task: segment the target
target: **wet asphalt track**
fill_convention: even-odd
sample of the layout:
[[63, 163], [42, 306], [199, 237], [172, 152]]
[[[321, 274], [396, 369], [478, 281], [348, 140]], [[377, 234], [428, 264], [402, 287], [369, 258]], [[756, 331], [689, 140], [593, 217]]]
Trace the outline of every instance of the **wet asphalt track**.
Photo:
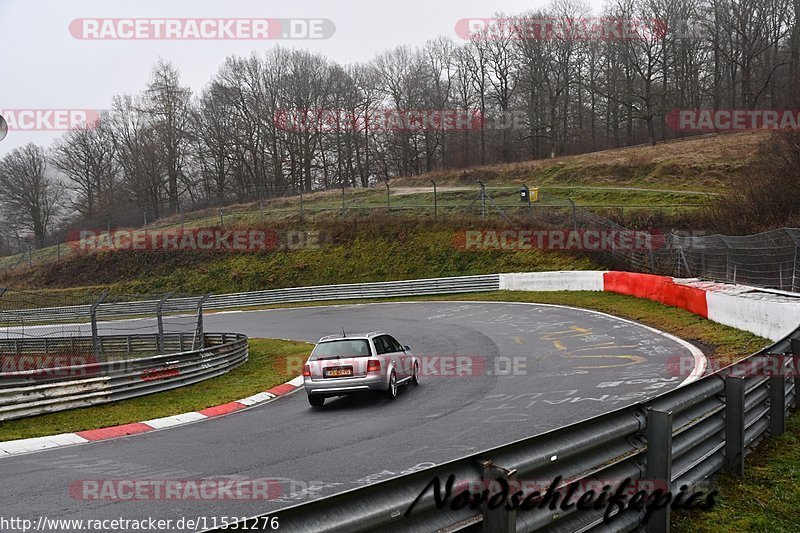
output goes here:
[[[476, 356], [486, 370], [456, 377], [450, 365], [428, 365], [419, 387], [402, 387], [395, 402], [372, 396], [329, 399], [322, 410], [311, 410], [302, 390], [267, 404], [216, 419], [125, 438], [0, 459], [0, 516], [30, 518], [165, 518], [255, 515], [391, 477], [412, 469], [453, 459], [558, 427], [632, 403], [678, 386], [683, 378], [671, 376], [666, 367], [668, 357], [689, 354], [687, 347], [644, 327], [600, 314], [560, 307], [502, 303], [409, 303], [405, 304], [372, 304], [213, 314], [205, 315], [205, 331], [238, 332], [253, 336], [316, 341], [320, 336], [341, 331], [387, 330], [419, 356]], [[270, 479], [280, 482], [280, 495], [272, 501], [86, 501], [70, 497], [69, 484], [84, 479], [195, 479], [203, 478]], [[102, 332], [109, 333], [118, 327], [104, 326]], [[515, 362], [517, 371], [506, 372]]]

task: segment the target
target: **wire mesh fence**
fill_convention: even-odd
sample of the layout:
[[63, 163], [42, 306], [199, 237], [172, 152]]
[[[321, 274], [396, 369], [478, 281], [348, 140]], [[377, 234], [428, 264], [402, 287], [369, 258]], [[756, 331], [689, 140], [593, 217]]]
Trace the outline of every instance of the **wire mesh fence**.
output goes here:
[[520, 201], [519, 191], [521, 186], [488, 186], [464, 184], [435, 187], [384, 187], [332, 189], [312, 194], [297, 194], [259, 198], [219, 199], [219, 205], [195, 204], [159, 210], [117, 209], [104, 216], [97, 215], [63, 228], [48, 235], [38, 244], [29, 238], [0, 235], [0, 271], [21, 269], [62, 261], [83, 250], [82, 245], [86, 241], [123, 230], [144, 233], [171, 229], [272, 227], [283, 224], [322, 224], [330, 218], [379, 216], [424, 218], [443, 223], [465, 217], [536, 219], [545, 222], [548, 218], [559, 217], [570, 209], [570, 195], [584, 208], [621, 215], [633, 211], [668, 213], [686, 212], [703, 206], [708, 194], [696, 192], [632, 190], [627, 192], [620, 188], [568, 186], [539, 187], [539, 199], [529, 204]]
[[105, 291], [85, 290], [46, 292], [0, 289], [0, 372], [13, 372], [57, 366], [70, 366], [149, 356], [201, 348], [203, 342], [203, 304], [208, 296], [109, 294]]
[[[798, 265], [800, 242], [800, 228], [782, 228], [747, 236], [703, 235], [671, 232], [653, 241], [653, 246], [640, 249], [612, 250], [604, 252], [604, 262], [610, 266], [633, 271], [702, 279], [796, 292], [800, 291]], [[613, 221], [579, 207], [576, 210], [576, 228], [623, 232], [628, 230]]]

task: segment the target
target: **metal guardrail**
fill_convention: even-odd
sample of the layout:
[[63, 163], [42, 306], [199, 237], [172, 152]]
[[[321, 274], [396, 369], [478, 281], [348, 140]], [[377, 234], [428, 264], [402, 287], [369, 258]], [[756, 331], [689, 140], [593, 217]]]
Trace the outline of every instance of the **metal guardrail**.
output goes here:
[[[455, 475], [456, 486], [483, 487], [501, 477], [510, 481], [563, 479], [559, 486], [563, 489], [575, 481], [606, 483], [610, 480], [635, 480], [660, 481], [675, 494], [686, 484], [688, 493], [700, 488], [713, 475], [722, 471], [743, 475], [745, 457], [764, 436], [783, 434], [788, 407], [796, 404], [799, 379], [779, 370], [797, 368], [800, 357], [800, 328], [781, 341], [740, 362], [650, 400], [565, 427], [426, 469], [264, 515], [261, 519], [276, 517], [282, 531], [358, 532], [367, 531], [479, 531], [489, 532], [558, 531], [627, 531], [644, 528], [648, 532], [669, 531], [669, 507], [655, 512], [645, 521], [645, 511], [626, 510], [608, 523], [602, 522], [605, 509], [586, 511], [557, 507], [523, 511], [464, 507], [454, 510], [448, 505], [437, 509], [432, 489], [425, 493], [407, 516], [407, 511], [434, 478], [440, 479], [443, 490], [449, 475]], [[752, 375], [766, 372], [770, 358], [781, 358], [766, 376]], [[571, 502], [577, 501], [584, 491], [577, 490]]]
[[221, 309], [235, 307], [269, 305], [267, 304], [328, 300], [379, 298], [472, 292], [495, 291], [500, 287], [499, 274], [482, 275], [365, 283], [290, 288], [211, 296], [204, 305], [204, 309]]
[[[499, 290], [499, 274], [465, 276], [410, 280], [301, 287], [216, 295], [211, 295], [202, 305], [202, 309], [221, 309], [307, 301], [378, 298], [471, 292], [494, 291]], [[90, 305], [24, 309], [0, 311], [0, 323], [4, 321], [16, 323], [37, 323], [62, 317], [68, 319], [90, 316]], [[142, 300], [144, 301], [100, 303], [96, 311], [97, 319], [125, 316], [152, 315], [157, 312], [159, 300]], [[167, 299], [161, 311], [165, 313], [185, 312], [197, 306], [197, 297]]]
[[[203, 347], [195, 350], [128, 359], [0, 373], [0, 421], [120, 400], [167, 390], [188, 385], [226, 373], [247, 361], [249, 355], [247, 337], [241, 334], [205, 333]], [[47, 352], [71, 346], [76, 348], [75, 354], [85, 354], [90, 362], [93, 347], [91, 338], [23, 338], [0, 340], [0, 351], [6, 358], [64, 352]], [[105, 354], [157, 353], [160, 341], [157, 335], [99, 336]], [[177, 349], [183, 346], [192, 346], [193, 335], [183, 333], [164, 335], [167, 348]]]

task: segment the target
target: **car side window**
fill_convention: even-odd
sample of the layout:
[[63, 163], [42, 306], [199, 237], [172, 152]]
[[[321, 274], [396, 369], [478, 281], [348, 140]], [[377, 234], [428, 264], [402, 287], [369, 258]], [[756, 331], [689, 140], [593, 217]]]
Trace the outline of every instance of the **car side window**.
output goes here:
[[388, 340], [391, 346], [391, 351], [396, 352], [400, 352], [404, 351], [402, 347], [396, 339], [390, 336], [387, 336], [387, 340]]
[[385, 340], [385, 336], [378, 336], [373, 339], [377, 355], [388, 353], [388, 346]]

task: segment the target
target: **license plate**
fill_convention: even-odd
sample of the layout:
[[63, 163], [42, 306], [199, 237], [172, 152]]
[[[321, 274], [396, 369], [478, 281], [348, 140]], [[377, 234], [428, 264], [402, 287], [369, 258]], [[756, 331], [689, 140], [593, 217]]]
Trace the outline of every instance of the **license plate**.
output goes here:
[[341, 377], [352, 376], [353, 372], [351, 367], [344, 367], [338, 368], [326, 368], [324, 371], [324, 377]]

